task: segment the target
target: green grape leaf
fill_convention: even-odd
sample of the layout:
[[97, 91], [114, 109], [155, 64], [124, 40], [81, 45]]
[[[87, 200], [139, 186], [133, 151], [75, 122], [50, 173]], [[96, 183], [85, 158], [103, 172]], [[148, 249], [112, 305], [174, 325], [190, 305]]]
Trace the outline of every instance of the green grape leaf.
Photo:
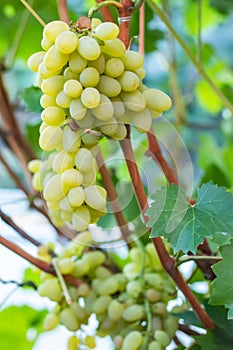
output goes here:
[[42, 95], [41, 89], [38, 87], [33, 86], [26, 88], [22, 94], [21, 93], [21, 97], [24, 101], [25, 102], [27, 111], [31, 111], [39, 113], [41, 113], [43, 109], [42, 108], [40, 105], [40, 98]]
[[231, 240], [230, 244], [227, 244], [221, 247], [220, 249], [223, 259], [223, 260], [215, 264], [212, 268], [217, 277], [216, 277], [212, 283], [213, 289], [211, 293], [210, 299], [210, 303], [214, 305], [226, 305], [230, 310], [228, 316], [229, 318], [233, 318], [232, 312], [233, 304], [233, 270], [228, 267], [232, 265], [233, 257], [233, 240]]
[[[33, 282], [36, 286], [40, 286], [39, 285], [41, 281], [40, 275], [40, 271], [39, 270], [34, 268], [35, 267], [29, 267], [24, 270], [23, 281], [24, 282], [29, 282], [27, 281]], [[27, 286], [24, 288], [31, 288], [30, 286], [28, 287]]]
[[226, 310], [223, 307], [206, 305], [206, 310], [208, 314], [214, 322], [215, 326], [215, 330], [208, 330], [206, 335], [195, 337], [197, 344], [200, 345], [202, 350], [218, 350], [222, 349], [227, 350], [232, 350], [233, 338], [233, 334], [232, 329], [233, 325], [233, 321], [227, 320]]
[[217, 186], [212, 183], [208, 183], [202, 185], [197, 191], [197, 202], [193, 205], [187, 202], [184, 190], [174, 184], [168, 187], [163, 187], [155, 193], [152, 197], [153, 202], [146, 214], [150, 219], [147, 226], [152, 228], [150, 238], [162, 236], [168, 239], [175, 253], [181, 250], [185, 253], [189, 251], [195, 253], [198, 245], [202, 243], [205, 237], [213, 238], [216, 233], [221, 232], [231, 233], [233, 237], [233, 214], [232, 210], [233, 204], [233, 196], [222, 187]]

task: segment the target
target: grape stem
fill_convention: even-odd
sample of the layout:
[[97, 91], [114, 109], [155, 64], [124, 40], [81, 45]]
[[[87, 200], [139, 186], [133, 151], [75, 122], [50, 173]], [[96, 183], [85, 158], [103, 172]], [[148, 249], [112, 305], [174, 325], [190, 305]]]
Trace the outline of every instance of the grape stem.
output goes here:
[[107, 6], [111, 6], [111, 5], [117, 8], [118, 9], [122, 9], [123, 7], [119, 2], [110, 0], [105, 0], [107, 1], [100, 2], [95, 6], [91, 7], [88, 12], [88, 17], [91, 18], [92, 18], [95, 12], [97, 12], [103, 7]]
[[[37, 267], [41, 270], [45, 272], [56, 276], [56, 273], [53, 268], [52, 265], [46, 262], [34, 257], [25, 251], [14, 243], [8, 240], [1, 235], [0, 236], [0, 244], [1, 244], [24, 259], [28, 261], [32, 264]], [[70, 275], [65, 275], [64, 278], [66, 282], [74, 286], [78, 286], [82, 284], [84, 282]]]
[[178, 266], [186, 262], [191, 261], [195, 261], [202, 260], [215, 262], [223, 260], [223, 258], [222, 257], [212, 256], [206, 255], [208, 256], [200, 255], [192, 256], [184, 256], [180, 257], [178, 262], [177, 262], [176, 266]]
[[22, 3], [34, 17], [44, 28], [46, 24], [41, 18], [33, 9], [25, 0], [20, 0]]
[[148, 344], [152, 328], [152, 315], [151, 313], [149, 301], [146, 299], [145, 298], [144, 305], [144, 306], [147, 318], [147, 325], [146, 332], [143, 339], [142, 350], [147, 350], [148, 348]]
[[71, 297], [65, 281], [63, 276], [60, 271], [58, 264], [57, 258], [53, 258], [52, 260], [52, 264], [56, 273], [57, 276], [60, 282], [63, 293], [66, 301], [68, 305], [71, 305], [72, 303], [72, 299]]

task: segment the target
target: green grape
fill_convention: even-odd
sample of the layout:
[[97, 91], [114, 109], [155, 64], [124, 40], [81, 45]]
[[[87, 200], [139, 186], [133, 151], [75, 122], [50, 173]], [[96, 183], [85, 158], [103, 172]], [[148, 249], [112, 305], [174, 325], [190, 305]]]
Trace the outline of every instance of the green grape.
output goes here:
[[67, 96], [73, 99], [79, 98], [83, 90], [82, 86], [79, 81], [78, 81], [74, 79], [69, 79], [71, 80], [67, 80], [64, 85], [64, 91]]
[[91, 61], [96, 60], [99, 56], [101, 52], [100, 53], [100, 48], [97, 42], [94, 38], [88, 36], [84, 36], [80, 38], [79, 41], [78, 51], [81, 56], [87, 60]]
[[79, 171], [80, 170], [81, 172], [85, 172], [90, 170], [93, 166], [93, 157], [91, 151], [85, 148], [80, 148], [76, 154], [75, 157], [75, 164]]
[[81, 258], [82, 259], [77, 260], [76, 263], [76, 268], [74, 272], [72, 273], [77, 277], [81, 277], [85, 275], [89, 272], [90, 268], [90, 265], [85, 260]]
[[70, 211], [66, 211], [61, 209], [60, 213], [61, 217], [64, 221], [71, 222], [72, 220], [72, 212]]
[[96, 344], [94, 336], [86, 336], [84, 340], [84, 344], [89, 348], [91, 349], [95, 349], [96, 348]]
[[55, 96], [63, 89], [64, 81], [64, 77], [59, 75], [54, 75], [56, 76], [50, 77], [48, 78], [43, 81], [41, 85], [41, 89], [44, 94]]
[[138, 331], [130, 331], [132, 332], [128, 333], [123, 342], [122, 350], [135, 350], [139, 349], [139, 348], [142, 343], [143, 339], [142, 334]]
[[99, 297], [94, 301], [94, 302], [92, 306], [92, 312], [93, 312], [98, 315], [106, 312], [108, 308], [108, 306], [112, 299], [111, 298], [109, 295], [103, 295]]
[[118, 291], [119, 285], [117, 280], [114, 275], [110, 277], [100, 282], [103, 282], [99, 285], [98, 290], [98, 294], [103, 295], [109, 295], [114, 294]]
[[46, 203], [48, 208], [52, 210], [56, 210], [60, 208], [60, 201], [52, 202], [49, 201]]
[[82, 187], [74, 187], [73, 189], [72, 187], [68, 193], [68, 200], [71, 205], [75, 207], [79, 207], [83, 204], [85, 199], [85, 195], [84, 191]]
[[95, 68], [91, 67], [86, 67], [81, 73], [79, 78], [80, 82], [83, 86], [84, 87], [94, 87], [98, 84], [99, 80], [99, 73]]
[[80, 342], [79, 338], [77, 336], [73, 335], [69, 337], [67, 346], [68, 350], [77, 350], [79, 346]]
[[102, 266], [98, 266], [95, 271], [95, 274], [96, 278], [101, 279], [105, 279], [111, 276], [112, 274], [106, 267]]
[[72, 220], [72, 224], [74, 228], [78, 231], [83, 231], [87, 229], [90, 223], [90, 214], [89, 210], [85, 206], [81, 206], [73, 213]]
[[156, 341], [151, 341], [153, 342], [150, 342], [148, 346], [148, 350], [163, 350], [162, 346], [161, 345], [161, 344]]
[[123, 91], [133, 91], [137, 89], [139, 85], [139, 80], [138, 76], [134, 73], [130, 71], [124, 71], [124, 72], [118, 79], [119, 82]]
[[87, 318], [87, 314], [84, 308], [80, 306], [78, 302], [75, 302], [73, 301], [70, 307], [71, 307], [71, 308], [75, 313], [75, 314], [77, 317], [79, 321], [84, 322]]
[[38, 292], [40, 296], [44, 296], [49, 298], [49, 299], [53, 301], [59, 302], [61, 301], [63, 297], [62, 295], [62, 291], [59, 283], [57, 279], [55, 278], [50, 278], [41, 283], [38, 288]]
[[44, 51], [40, 51], [35, 53], [30, 56], [27, 62], [27, 64], [30, 70], [32, 70], [34, 72], [38, 72], [38, 69], [40, 65], [43, 61], [45, 54], [45, 52]]
[[32, 178], [32, 185], [35, 190], [39, 192], [42, 191], [42, 186], [41, 182], [40, 175], [39, 173], [35, 173]]
[[69, 212], [73, 213], [71, 212], [73, 212], [73, 208], [72, 207], [68, 201], [68, 199], [66, 195], [60, 202], [59, 208], [64, 211]]
[[68, 24], [62, 21], [57, 21], [59, 20], [50, 22], [47, 24], [46, 25], [43, 30], [43, 37], [45, 38], [52, 43], [54, 43], [56, 39], [56, 38], [61, 32], [69, 30], [69, 28]]
[[85, 255], [83, 259], [84, 259], [91, 268], [95, 268], [104, 263], [106, 258], [104, 253], [100, 251], [92, 251]]
[[75, 245], [75, 246], [77, 245], [81, 246], [85, 245], [89, 245], [93, 240], [92, 235], [91, 235], [90, 231], [87, 230], [83, 232], [78, 234], [76, 237], [74, 237], [72, 241]]
[[117, 57], [122, 57], [124, 54], [126, 50], [124, 43], [119, 39], [117, 38], [113, 38], [115, 39], [105, 41], [105, 45], [101, 46], [101, 51], [110, 56]]
[[169, 345], [171, 341], [170, 338], [166, 332], [162, 330], [157, 330], [154, 332], [154, 336], [155, 340], [157, 340], [161, 345], [165, 347]]
[[132, 280], [138, 277], [140, 272], [140, 265], [138, 265], [134, 263], [129, 263], [125, 265], [123, 269], [123, 273], [128, 280]]
[[108, 316], [111, 320], [116, 321], [120, 320], [122, 318], [122, 314], [124, 310], [124, 305], [116, 300], [111, 300], [108, 306]]
[[106, 95], [102, 94], [100, 94], [100, 102], [98, 106], [92, 109], [92, 113], [96, 116], [95, 117], [99, 119], [99, 120], [106, 121], [112, 118], [113, 114], [114, 111], [112, 102], [111, 101]]
[[55, 75], [59, 75], [60, 71], [61, 70], [56, 71], [52, 71], [48, 70], [44, 62], [43, 62], [39, 65], [38, 72], [39, 78], [45, 79], [51, 77]]
[[126, 290], [129, 296], [135, 298], [137, 298], [140, 294], [142, 291], [142, 284], [137, 280], [133, 280], [135, 281], [131, 281], [127, 283]]
[[120, 97], [117, 96], [112, 98], [111, 99], [113, 106], [114, 111], [113, 115], [116, 119], [120, 119], [124, 116], [125, 112], [125, 108], [124, 104], [120, 98]]
[[115, 118], [113, 117], [104, 124], [99, 125], [99, 127], [102, 133], [111, 137], [118, 133], [118, 124]]
[[100, 78], [97, 88], [99, 91], [101, 93], [109, 97], [114, 97], [118, 95], [121, 91], [121, 86], [119, 82], [113, 78], [103, 75], [101, 75]]
[[72, 68], [68, 66], [67, 69], [66, 67], [63, 73], [63, 76], [65, 81], [72, 79], [77, 80], [79, 79], [79, 73], [75, 72], [71, 69]]
[[162, 276], [157, 273], [145, 273], [145, 277], [144, 275], [145, 280], [150, 286], [154, 287], [158, 290], [162, 290], [163, 288], [163, 280]]
[[60, 107], [64, 108], [68, 108], [70, 107], [71, 99], [70, 97], [66, 95], [64, 91], [63, 90], [59, 92], [56, 98], [56, 104]]
[[159, 292], [156, 290], [150, 288], [150, 289], [147, 290], [145, 294], [145, 297], [148, 298], [146, 299], [152, 303], [154, 303], [161, 299], [161, 295], [160, 292]]
[[91, 21], [91, 28], [92, 30], [96, 28], [98, 25], [102, 23], [102, 21], [98, 18], [92, 18]]
[[78, 291], [78, 295], [81, 297], [85, 297], [89, 294], [90, 290], [90, 287], [85, 283], [84, 283], [80, 285], [77, 290]]
[[164, 330], [168, 335], [171, 339], [173, 337], [178, 329], [178, 318], [175, 317], [171, 315], [168, 315], [168, 317], [164, 319], [163, 323], [164, 329]]
[[87, 61], [86, 59], [79, 55], [78, 51], [75, 51], [70, 55], [69, 60], [69, 65], [72, 71], [76, 73], [80, 73], [86, 66], [87, 65]]
[[35, 173], [39, 172], [40, 170], [41, 164], [41, 160], [37, 159], [35, 159], [31, 160], [28, 164], [28, 168], [30, 172]]
[[118, 125], [118, 129], [116, 133], [110, 136], [114, 139], [117, 140], [123, 140], [127, 135], [127, 130], [126, 126], [122, 123], [121, 123], [119, 124]]
[[72, 131], [68, 126], [63, 129], [62, 139], [62, 143], [64, 150], [70, 153], [75, 153], [79, 150], [81, 143], [81, 132], [77, 131]]
[[95, 122], [95, 119], [91, 111], [91, 110], [86, 109], [86, 112], [83, 118], [82, 119], [77, 121], [78, 126], [83, 129], [90, 129], [94, 126]]
[[95, 35], [100, 39], [104, 41], [107, 40], [111, 40], [117, 37], [119, 33], [119, 28], [115, 23], [109, 22], [103, 22], [105, 23], [100, 23], [95, 29]]
[[105, 74], [109, 76], [109, 77], [116, 78], [120, 76], [124, 73], [124, 65], [121, 59], [117, 58], [111, 58], [107, 60], [105, 67]]
[[120, 96], [125, 105], [125, 107], [129, 109], [130, 110], [137, 112], [144, 110], [146, 106], [146, 101], [144, 95], [137, 90], [136, 90], [132, 92], [122, 92]]
[[87, 108], [92, 108], [90, 109], [97, 107], [100, 103], [100, 95], [99, 91], [96, 88], [88, 87], [84, 89], [81, 95], [81, 101], [83, 105]]
[[46, 66], [47, 69], [51, 71], [55, 71], [55, 72], [63, 68], [66, 64], [68, 60], [69, 56], [61, 53], [56, 49], [55, 45], [54, 45], [50, 47], [46, 53], [45, 57], [44, 58], [44, 62]]
[[41, 148], [42, 149], [46, 151], [51, 151], [57, 147], [61, 142], [62, 138], [62, 131], [60, 127], [51, 126], [47, 126], [42, 132], [39, 138], [39, 144]]
[[150, 263], [154, 270], [157, 271], [162, 271], [163, 269], [163, 268], [160, 261], [159, 257], [153, 243], [148, 243], [145, 248], [148, 255], [150, 259]]
[[46, 183], [44, 187], [43, 194], [44, 197], [46, 201], [56, 201], [60, 200], [65, 196], [68, 191], [69, 187], [63, 184], [61, 179], [61, 175], [59, 174], [55, 174], [57, 175], [53, 175]]
[[82, 140], [83, 144], [85, 144], [87, 146], [91, 146], [97, 144], [99, 140], [99, 136], [93, 135], [85, 132], [85, 133], [82, 134]]
[[57, 153], [53, 159], [52, 166], [53, 171], [56, 173], [61, 173], [68, 169], [72, 168], [74, 164], [74, 160], [73, 155], [69, 153], [64, 150], [63, 150], [58, 153]]
[[149, 131], [152, 125], [152, 120], [150, 111], [146, 107], [146, 109], [140, 112], [132, 112], [133, 114], [132, 119], [132, 123], [138, 131], [143, 133]]
[[124, 54], [121, 59], [122, 59], [123, 62], [126, 70], [130, 70], [133, 71], [141, 68], [142, 67], [144, 63], [144, 59], [143, 55], [137, 52], [130, 50], [126, 50]]
[[137, 69], [133, 72], [136, 73], [141, 80], [145, 78], [146, 74], [146, 72], [144, 68], [142, 67]]
[[45, 109], [46, 108], [52, 106], [56, 106], [56, 97], [51, 95], [43, 94], [40, 99], [40, 103], [41, 107]]
[[63, 183], [71, 188], [72, 187], [77, 187], [81, 185], [82, 185], [83, 181], [83, 177], [82, 173], [75, 169], [66, 169], [62, 174], [62, 181]]
[[69, 54], [73, 52], [77, 48], [78, 44], [78, 38], [76, 34], [74, 32], [70, 31], [62, 31], [57, 37], [55, 41], [55, 46], [58, 51], [63, 54]]
[[69, 307], [68, 307], [64, 309], [63, 309], [60, 314], [60, 321], [68, 330], [73, 331], [77, 331], [79, 328], [79, 323], [74, 311]]
[[54, 126], [58, 126], [62, 124], [65, 120], [65, 116], [66, 118], [64, 111], [60, 107], [53, 106], [45, 108], [41, 115], [41, 119], [48, 125]]
[[50, 313], [46, 315], [44, 320], [43, 323], [43, 329], [46, 331], [53, 330], [59, 323], [59, 319], [58, 315], [57, 315], [53, 313]]
[[86, 114], [87, 110], [85, 106], [83, 104], [80, 98], [76, 99], [73, 99], [70, 104], [70, 111], [71, 117], [75, 119], [76, 120], [80, 120], [84, 118]]
[[113, 340], [114, 344], [117, 349], [121, 349], [122, 347], [124, 338], [120, 335], [116, 335], [118, 336], [115, 336]]
[[144, 315], [144, 309], [142, 305], [137, 304], [133, 304], [133, 305], [128, 306], [123, 312], [122, 316], [124, 320], [130, 322], [134, 322], [142, 319]]
[[152, 309], [153, 313], [160, 315], [165, 315], [167, 312], [166, 305], [162, 302], [156, 302], [156, 303], [152, 305]]
[[146, 103], [147, 107], [152, 109], [160, 113], [169, 109], [171, 108], [172, 102], [169, 96], [160, 90], [156, 89], [146, 89], [143, 93], [144, 96], [146, 100]]
[[83, 178], [83, 185], [85, 186], [89, 186], [95, 184], [96, 178], [96, 169], [93, 167], [88, 170], [89, 171], [82, 172]]
[[93, 185], [85, 188], [85, 201], [87, 205], [94, 209], [101, 211], [105, 208], [106, 202], [106, 198], [107, 194], [105, 189], [103, 187], [95, 185]]
[[58, 265], [59, 269], [62, 274], [69, 274], [73, 272], [73, 271], [76, 267], [76, 265], [74, 261], [73, 261], [69, 258], [64, 258], [58, 261]]
[[87, 65], [90, 67], [92, 67], [96, 69], [99, 73], [99, 74], [103, 74], [105, 69], [105, 57], [103, 53], [101, 53], [99, 57], [96, 60], [92, 61], [88, 61]]
[[43, 49], [43, 50], [47, 51], [53, 44], [53, 43], [49, 41], [46, 37], [43, 37], [41, 41], [41, 46]]

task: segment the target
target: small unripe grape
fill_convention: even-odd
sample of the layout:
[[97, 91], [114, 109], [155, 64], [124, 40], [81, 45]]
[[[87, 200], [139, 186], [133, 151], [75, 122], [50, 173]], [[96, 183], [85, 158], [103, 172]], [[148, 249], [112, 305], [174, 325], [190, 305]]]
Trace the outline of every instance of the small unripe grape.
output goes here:
[[50, 313], [48, 314], [47, 314], [43, 322], [43, 329], [47, 331], [52, 330], [59, 324], [59, 319], [58, 315], [54, 314], [55, 313]]
[[79, 79], [81, 84], [85, 87], [94, 87], [98, 84], [99, 80], [99, 74], [97, 70], [95, 68], [91, 67], [86, 67], [81, 73]]
[[142, 343], [143, 339], [142, 334], [138, 331], [130, 331], [132, 332], [128, 333], [123, 342], [122, 350], [135, 350], [139, 349], [139, 348]]
[[64, 111], [60, 107], [53, 106], [45, 108], [41, 115], [41, 119], [48, 125], [54, 126], [58, 126], [62, 124], [65, 120], [65, 116], [66, 118]]
[[65, 81], [72, 79], [78, 80], [79, 76], [79, 73], [73, 71], [69, 65], [64, 71], [63, 74], [63, 78], [64, 76]]
[[124, 71], [124, 65], [121, 59], [117, 58], [109, 58], [111, 59], [107, 60], [105, 67], [105, 74], [113, 78], [116, 78], [122, 75]]
[[51, 126], [47, 126], [42, 132], [39, 139], [39, 144], [42, 149], [46, 151], [51, 151], [57, 147], [61, 142], [62, 138], [62, 131], [60, 127]]
[[119, 285], [117, 280], [116, 280], [114, 276], [113, 276], [101, 281], [103, 282], [99, 285], [98, 292], [101, 295], [110, 295], [116, 293], [118, 290]]
[[47, 69], [51, 71], [55, 71], [55, 72], [63, 68], [66, 64], [68, 60], [69, 56], [70, 55], [66, 55], [59, 52], [54, 45], [51, 47], [50, 47], [46, 54], [44, 58], [44, 62]]
[[81, 95], [81, 101], [83, 105], [87, 108], [93, 108], [97, 107], [100, 103], [100, 95], [99, 91], [96, 88], [88, 87], [84, 89]]
[[67, 187], [62, 184], [61, 175], [59, 174], [55, 174], [57, 175], [52, 176], [46, 183], [44, 188], [43, 195], [46, 201], [56, 201], [60, 200], [65, 196], [68, 191], [68, 187]]
[[125, 105], [126, 109], [127, 107], [128, 109], [136, 112], [144, 110], [146, 106], [146, 101], [144, 95], [137, 90], [136, 90], [132, 92], [122, 92], [120, 96]]
[[85, 195], [84, 191], [82, 187], [75, 187], [71, 189], [70, 190], [68, 193], [68, 200], [71, 205], [75, 207], [80, 207], [83, 203], [85, 199]]
[[95, 209], [100, 211], [104, 209], [106, 204], [106, 195], [107, 195], [106, 191], [103, 187], [95, 185], [93, 185], [85, 188], [85, 201], [88, 205], [89, 206]]
[[108, 295], [103, 295], [99, 297], [98, 297], [93, 304], [92, 308], [93, 312], [97, 314], [97, 315], [105, 313], [107, 311], [109, 303], [111, 302], [111, 297]]
[[43, 37], [41, 41], [41, 46], [43, 49], [43, 50], [47, 51], [53, 44], [53, 43], [49, 41], [46, 37]]
[[154, 336], [155, 340], [157, 340], [161, 345], [165, 347], [169, 345], [171, 341], [170, 338], [165, 331], [161, 330], [157, 330], [154, 332]]
[[156, 302], [156, 303], [152, 305], [152, 310], [154, 314], [163, 315], [165, 315], [167, 313], [166, 306], [163, 302]]
[[81, 133], [78, 131], [72, 131], [68, 126], [63, 129], [62, 139], [62, 143], [64, 150], [70, 153], [75, 153], [79, 150], [81, 143]]
[[119, 82], [113, 78], [103, 75], [99, 77], [100, 78], [97, 88], [100, 92], [101, 93], [109, 97], [114, 97], [118, 95], [121, 91], [121, 86]]
[[92, 251], [85, 255], [83, 259], [86, 261], [91, 268], [96, 267], [103, 264], [104, 263], [106, 258], [104, 253], [100, 251]]
[[55, 75], [55, 76], [47, 78], [42, 82], [41, 89], [44, 94], [55, 96], [63, 89], [64, 81], [64, 77], [59, 75]]
[[114, 117], [113, 117], [110, 119], [105, 123], [98, 125], [102, 133], [109, 136], [113, 137], [118, 131], [118, 123]]
[[158, 342], [157, 341], [153, 341], [149, 343], [148, 350], [163, 350], [163, 349], [162, 345]]
[[124, 54], [121, 59], [122, 59], [123, 62], [126, 70], [131, 70], [131, 71], [139, 69], [142, 67], [144, 63], [144, 59], [143, 55], [137, 52], [130, 50], [126, 50]]
[[80, 277], [88, 273], [90, 269], [90, 266], [84, 259], [80, 259], [76, 261], [76, 269], [73, 273], [76, 277]]
[[74, 311], [70, 307], [66, 307], [68, 308], [63, 309], [60, 314], [60, 321], [68, 330], [73, 331], [77, 331], [79, 328], [79, 323]]
[[141, 281], [132, 281], [128, 282], [128, 283], [126, 287], [126, 290], [130, 297], [137, 298], [142, 291], [142, 286], [140, 282]]
[[60, 71], [61, 70], [54, 71], [48, 70], [44, 62], [43, 62], [39, 65], [38, 70], [38, 74], [40, 79], [45, 79], [51, 77], [55, 75], [59, 75]]
[[160, 113], [167, 110], [171, 107], [172, 103], [172, 102], [169, 96], [160, 90], [156, 89], [146, 89], [143, 93], [144, 96], [146, 100], [146, 103], [147, 107], [152, 109]]
[[118, 80], [121, 85], [122, 90], [125, 91], [133, 91], [137, 89], [139, 85], [139, 80], [138, 76], [134, 73], [130, 71], [124, 71], [124, 72], [118, 79]]
[[88, 149], [84, 148], [80, 148], [76, 154], [75, 157], [75, 164], [78, 169], [82, 172], [88, 171], [89, 169], [93, 167], [93, 158], [92, 154]]
[[87, 64], [87, 60], [81, 56], [79, 55], [78, 51], [75, 51], [70, 55], [69, 60], [69, 65], [72, 71], [78, 73], [79, 73], [85, 68]]
[[98, 18], [92, 18], [91, 21], [91, 29], [95, 29], [98, 25], [102, 23], [102, 21]]
[[56, 49], [63, 54], [69, 54], [71, 53], [77, 48], [78, 44], [78, 38], [76, 34], [74, 32], [70, 31], [62, 31], [57, 37], [55, 43]]
[[79, 52], [81, 56], [87, 60], [88, 60], [92, 61], [97, 59], [99, 57], [100, 53], [100, 48], [97, 42], [94, 38], [88, 36], [84, 36], [79, 39], [78, 53]]
[[124, 310], [124, 305], [122, 304], [116, 300], [111, 300], [111, 301], [108, 306], [108, 317], [112, 320], [117, 321], [121, 319], [122, 318], [122, 314]]
[[95, 35], [100, 39], [105, 41], [106, 40], [111, 40], [117, 37], [119, 33], [119, 28], [115, 23], [109, 22], [105, 22], [100, 24], [95, 28]]
[[62, 152], [57, 153], [53, 159], [52, 164], [52, 169], [57, 173], [61, 173], [68, 169], [72, 168], [74, 164], [74, 160], [73, 155], [69, 153], [64, 150], [60, 151]]
[[123, 319], [129, 322], [134, 322], [142, 319], [144, 315], [144, 309], [142, 305], [137, 304], [133, 304], [133, 305], [127, 307], [123, 312]]
[[105, 57], [103, 53], [101, 53], [99, 57], [96, 60], [92, 61], [88, 61], [88, 63], [87, 63], [89, 67], [92, 67], [96, 69], [99, 73], [99, 74], [103, 74], [105, 69]]
[[53, 96], [51, 95], [43, 94], [40, 99], [40, 103], [41, 107], [45, 109], [46, 108], [52, 106], [56, 106], [56, 97], [54, 94]]
[[123, 269], [123, 273], [126, 277], [128, 280], [132, 280], [138, 277], [140, 272], [140, 266], [139, 266], [134, 263], [129, 263], [125, 265]]
[[58, 261], [58, 265], [59, 269], [62, 274], [68, 274], [72, 273], [72, 272], [76, 267], [76, 265], [74, 261], [73, 261], [69, 258], [66, 258], [62, 259]]
[[163, 288], [163, 278], [157, 273], [146, 273], [145, 276], [145, 280], [149, 285], [154, 287], [158, 290], [162, 290]]
[[78, 320], [82, 321], [86, 320], [87, 316], [86, 310], [82, 307], [80, 306], [78, 302], [73, 301], [70, 307], [74, 311], [76, 316], [77, 316]]
[[56, 104], [60, 107], [64, 108], [68, 108], [70, 107], [71, 99], [70, 97], [66, 95], [64, 91], [63, 90], [59, 92], [56, 98]]
[[53, 43], [55, 42], [56, 38], [61, 32], [69, 30], [69, 28], [68, 24], [62, 21], [57, 21], [59, 20], [50, 22], [47, 24], [46, 25], [43, 30], [43, 37], [44, 37], [49, 41]]
[[85, 206], [81, 206], [73, 213], [72, 220], [72, 224], [77, 231], [83, 231], [87, 229], [90, 223], [90, 214], [89, 210]]
[[44, 58], [45, 54], [45, 52], [44, 51], [41, 51], [37, 52], [30, 56], [27, 62], [28, 67], [34, 72], [38, 72], [38, 69]]
[[67, 80], [64, 85], [64, 88], [63, 88], [66, 95], [73, 99], [74, 99], [78, 98], [81, 94], [83, 90], [82, 86], [79, 81], [78, 81], [74, 79], [69, 79], [71, 80]]
[[163, 324], [165, 332], [169, 335], [168, 336], [172, 338], [175, 334], [178, 329], [178, 318], [175, 317], [171, 315], [168, 316], [168, 317], [164, 319]]
[[117, 38], [113, 38], [115, 39], [105, 41], [105, 45], [101, 46], [101, 50], [106, 54], [115, 57], [122, 57], [124, 54], [126, 50], [124, 43], [119, 39]]
[[35, 173], [39, 172], [41, 164], [41, 160], [37, 159], [35, 159], [31, 160], [28, 164], [28, 168], [30, 172]]
[[38, 292], [40, 296], [45, 296], [49, 298], [49, 299], [53, 301], [59, 302], [61, 301], [63, 297], [62, 295], [62, 291], [59, 283], [57, 279], [55, 278], [50, 278], [46, 280], [41, 284], [40, 284], [38, 288]]
[[90, 290], [90, 287], [85, 283], [84, 283], [80, 285], [77, 290], [78, 291], [78, 295], [84, 297], [85, 297], [89, 294]]
[[106, 121], [112, 118], [113, 114], [114, 111], [112, 102], [111, 101], [106, 95], [102, 94], [100, 94], [100, 102], [98, 106], [92, 109], [92, 113], [96, 116], [95, 117], [99, 119], [99, 120]]
[[112, 138], [116, 140], [123, 140], [127, 135], [127, 130], [126, 126], [122, 123], [118, 124], [118, 129], [116, 133], [112, 135]]
[[113, 106], [114, 111], [113, 115], [116, 119], [120, 119], [124, 116], [125, 112], [125, 108], [124, 104], [120, 98], [120, 97], [117, 96], [112, 98], [111, 99]]
[[80, 120], [84, 118], [86, 114], [87, 110], [87, 109], [83, 104], [80, 98], [76, 99], [73, 99], [70, 104], [70, 111], [71, 117], [75, 119], [76, 120]]
[[140, 112], [132, 112], [133, 114], [132, 119], [132, 123], [138, 131], [144, 133], [149, 131], [152, 125], [152, 119], [151, 115], [150, 110], [146, 108], [146, 109]]
[[160, 300], [161, 296], [161, 294], [156, 290], [152, 289], [148, 289], [145, 294], [145, 296], [149, 302], [150, 301], [152, 303], [156, 302], [156, 301]]
[[98, 266], [96, 270], [95, 269], [95, 274], [96, 278], [100, 279], [104, 279], [103, 280], [111, 276], [112, 275], [111, 273], [106, 267], [102, 266]]

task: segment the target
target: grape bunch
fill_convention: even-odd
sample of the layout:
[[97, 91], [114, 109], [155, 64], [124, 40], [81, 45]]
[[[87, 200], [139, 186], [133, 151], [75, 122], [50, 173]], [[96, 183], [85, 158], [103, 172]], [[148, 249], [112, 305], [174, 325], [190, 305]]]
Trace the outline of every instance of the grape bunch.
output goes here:
[[49, 153], [47, 159], [40, 161], [34, 160], [29, 165], [29, 169], [34, 173], [33, 182], [35, 189], [42, 192], [47, 203], [50, 215], [55, 225], [61, 226], [68, 221], [77, 231], [85, 231], [89, 224], [97, 221], [106, 211], [106, 192], [104, 188], [96, 185], [96, 177], [97, 169], [95, 160], [99, 140], [104, 137], [119, 140], [126, 138], [127, 130], [125, 124], [132, 124], [140, 132], [145, 132], [150, 129], [153, 117], [157, 118], [164, 111], [170, 108], [171, 104], [170, 98], [160, 90], [147, 88], [142, 81], [146, 74], [143, 65], [144, 61], [142, 55], [131, 50], [127, 50], [121, 40], [117, 37], [120, 31], [116, 24], [108, 22], [103, 23], [94, 17], [89, 28], [82, 28], [78, 23], [72, 26], [60, 21], [52, 21], [44, 27], [41, 44], [43, 51], [35, 52], [28, 60], [28, 65], [31, 70], [38, 73], [38, 83], [43, 94], [40, 100], [43, 111], [41, 115], [42, 123], [40, 129], [39, 144], [42, 150]]
[[[76, 333], [71, 336], [68, 343], [68, 350], [82, 349], [82, 345], [88, 348], [95, 348], [95, 336], [103, 337], [108, 335], [112, 337], [115, 349], [128, 350], [139, 350], [143, 349], [154, 350], [163, 350], [168, 346], [177, 329], [178, 319], [168, 314], [167, 305], [169, 300], [176, 298], [176, 288], [161, 266], [158, 256], [151, 242], [144, 246], [136, 246], [128, 251], [128, 257], [127, 262], [121, 270], [113, 271], [111, 261], [111, 257], [101, 250], [94, 250], [90, 248], [93, 244], [92, 237], [89, 231], [81, 233], [59, 252], [57, 259], [61, 274], [71, 274], [80, 280], [79, 287], [67, 286], [72, 300], [68, 305], [64, 297], [60, 283], [58, 278], [41, 272], [41, 282], [38, 291], [41, 296], [46, 296], [56, 303], [52, 311], [45, 316], [44, 325], [45, 330], [51, 330], [59, 324], [63, 325], [69, 330]], [[81, 326], [88, 323], [89, 317], [94, 313], [98, 321], [98, 325], [94, 334], [86, 336], [81, 330]], [[44, 247], [39, 249], [39, 257], [49, 261], [48, 251]]]

